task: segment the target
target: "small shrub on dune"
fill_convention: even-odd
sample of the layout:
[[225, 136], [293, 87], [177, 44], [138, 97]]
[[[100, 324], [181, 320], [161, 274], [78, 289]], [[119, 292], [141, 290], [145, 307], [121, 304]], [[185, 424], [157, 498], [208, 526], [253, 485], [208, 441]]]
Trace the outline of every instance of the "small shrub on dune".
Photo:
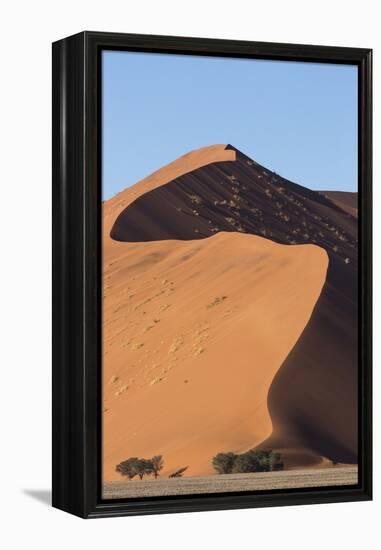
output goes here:
[[208, 310], [209, 309], [215, 306], [219, 305], [224, 302], [227, 298], [227, 296], [219, 296], [221, 297], [216, 297], [211, 303], [207, 305]]
[[152, 468], [152, 470], [155, 478], [156, 480], [159, 475], [159, 473], [162, 469], [164, 465], [164, 461], [163, 460], [162, 455], [157, 455], [151, 458]]
[[238, 455], [232, 452], [226, 453], [218, 453], [212, 460], [212, 464], [214, 469], [220, 474], [225, 474], [232, 473], [232, 469], [235, 461]]
[[137, 476], [142, 480], [145, 475], [149, 475], [154, 474], [156, 480], [164, 465], [163, 459], [161, 455], [157, 455], [150, 459], [139, 458], [137, 457], [132, 457], [120, 463], [116, 467], [116, 471], [130, 480]]
[[258, 450], [254, 452], [258, 460], [259, 464], [260, 471], [271, 471], [283, 469], [283, 464], [281, 461], [281, 457], [280, 453], [275, 452], [271, 450]]
[[232, 469], [232, 473], [247, 473], [256, 472], [260, 471], [260, 464], [258, 458], [254, 452], [249, 451], [249, 452], [238, 455], [234, 462]]
[[116, 466], [116, 472], [117, 472], [131, 480], [132, 479], [138, 474], [138, 469], [139, 469], [138, 465], [139, 459], [136, 457], [132, 457], [120, 463]]
[[177, 470], [168, 476], [170, 478], [178, 478], [183, 477], [184, 472], [188, 469], [188, 466], [181, 468]]
[[212, 460], [212, 465], [218, 474], [243, 473], [267, 472], [283, 470], [284, 466], [280, 454], [271, 450], [250, 450], [241, 454], [236, 454], [232, 452], [226, 453], [218, 453]]
[[202, 203], [202, 198], [195, 194], [192, 194], [188, 196], [190, 198], [192, 203], [194, 204], [201, 205]]
[[153, 466], [151, 460], [143, 459], [139, 459], [137, 465], [137, 474], [141, 481], [142, 480], [144, 475], [149, 475], [153, 473]]

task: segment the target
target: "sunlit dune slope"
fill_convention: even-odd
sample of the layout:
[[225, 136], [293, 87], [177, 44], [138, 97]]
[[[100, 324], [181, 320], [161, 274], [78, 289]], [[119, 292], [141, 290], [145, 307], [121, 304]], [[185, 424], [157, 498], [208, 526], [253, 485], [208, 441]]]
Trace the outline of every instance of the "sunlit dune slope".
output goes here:
[[119, 479], [114, 466], [130, 456], [151, 456], [162, 453], [165, 461], [164, 475], [181, 467], [188, 466], [187, 475], [201, 475], [212, 473], [211, 459], [217, 452], [233, 450], [239, 452], [258, 444], [271, 433], [272, 427], [267, 405], [268, 391], [275, 374], [296, 342], [307, 323], [325, 280], [328, 258], [325, 250], [313, 245], [287, 247], [256, 236], [235, 233], [220, 233], [210, 238], [197, 241], [166, 241], [146, 243], [125, 243], [105, 266], [104, 355], [104, 479]]

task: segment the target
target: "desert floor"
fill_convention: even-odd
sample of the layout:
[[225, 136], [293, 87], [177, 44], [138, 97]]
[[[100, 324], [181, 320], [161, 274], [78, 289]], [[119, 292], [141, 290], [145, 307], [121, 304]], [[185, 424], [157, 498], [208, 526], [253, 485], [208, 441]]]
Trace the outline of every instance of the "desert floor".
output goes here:
[[175, 479], [161, 479], [145, 481], [116, 481], [104, 483], [103, 488], [103, 499], [134, 498], [153, 496], [162, 496], [243, 491], [258, 491], [278, 489], [285, 489], [350, 485], [355, 485], [358, 481], [358, 466], [332, 467], [333, 468], [297, 470], [243, 474], [230, 474], [199, 477], [186, 477]]

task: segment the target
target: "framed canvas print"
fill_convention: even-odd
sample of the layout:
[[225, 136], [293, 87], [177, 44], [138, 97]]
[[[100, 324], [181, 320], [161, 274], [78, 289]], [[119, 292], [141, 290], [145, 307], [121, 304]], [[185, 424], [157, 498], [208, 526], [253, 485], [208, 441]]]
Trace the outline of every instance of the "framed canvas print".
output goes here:
[[363, 500], [371, 497], [371, 50], [349, 48], [86, 32], [53, 43], [53, 506], [83, 517], [92, 517]]

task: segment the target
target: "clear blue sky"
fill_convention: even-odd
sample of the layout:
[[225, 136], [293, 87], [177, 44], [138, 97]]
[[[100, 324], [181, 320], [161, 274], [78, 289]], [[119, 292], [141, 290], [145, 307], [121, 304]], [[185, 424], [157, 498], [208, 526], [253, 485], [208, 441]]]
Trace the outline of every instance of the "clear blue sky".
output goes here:
[[255, 160], [289, 179], [312, 189], [357, 190], [357, 66], [219, 58], [107, 51], [103, 55], [103, 198], [107, 199], [190, 150], [215, 143], [230, 143]]

